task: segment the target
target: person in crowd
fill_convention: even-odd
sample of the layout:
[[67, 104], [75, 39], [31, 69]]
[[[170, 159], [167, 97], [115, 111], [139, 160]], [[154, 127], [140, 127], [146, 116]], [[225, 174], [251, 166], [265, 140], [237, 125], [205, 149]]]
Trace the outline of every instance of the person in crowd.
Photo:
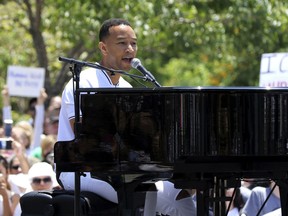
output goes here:
[[176, 189], [174, 188], [174, 184], [168, 181], [158, 181], [157, 183], [156, 181], [157, 195], [157, 200], [156, 211], [157, 213], [162, 215], [177, 216], [185, 216], [189, 215], [191, 216], [195, 216], [197, 215], [196, 208], [196, 204], [194, 201], [193, 196], [196, 192], [193, 190], [186, 190]]
[[4, 156], [0, 155], [0, 215], [6, 215], [8, 216], [13, 215], [17, 205], [19, 204], [20, 195], [11, 192], [9, 183], [8, 182], [8, 174], [9, 176], [8, 167], [8, 162]]
[[[44, 104], [47, 98], [47, 95], [45, 89], [41, 89], [38, 97], [34, 104], [34, 100], [30, 100], [29, 107], [33, 108], [36, 111], [31, 113], [31, 118], [33, 118], [33, 124], [27, 121], [21, 121], [16, 123], [13, 127], [11, 136], [14, 140], [13, 145], [14, 155], [16, 155], [20, 161], [21, 166], [23, 173], [27, 174], [28, 170], [32, 164], [40, 160], [35, 157], [33, 151], [40, 147], [41, 141], [41, 137], [43, 133], [44, 117], [45, 112]], [[8, 86], [4, 86], [2, 91], [3, 105], [3, 120], [7, 120], [12, 119], [9, 91]], [[27, 160], [23, 158], [28, 158], [28, 167], [27, 164]]]
[[50, 99], [49, 106], [48, 105], [47, 111], [50, 111], [56, 109], [60, 109], [62, 100], [61, 96], [57, 95], [55, 96], [54, 96]]
[[3, 127], [1, 125], [0, 130], [0, 138], [4, 138], [5, 136], [5, 131]]
[[43, 139], [41, 143], [41, 157], [43, 162], [46, 162], [52, 165], [54, 165], [54, 157], [53, 159], [54, 151], [54, 144], [56, 143], [56, 139], [57, 140], [55, 135], [49, 134], [51, 135], [46, 135]]
[[58, 184], [56, 179], [56, 175], [54, 171], [52, 166], [46, 162], [38, 162], [34, 164], [33, 164], [29, 170], [28, 173], [28, 177], [30, 184], [31, 187], [27, 189], [26, 193], [27, 192], [32, 191], [41, 191], [46, 190], [50, 191], [54, 189], [52, 188], [58, 187]]
[[58, 130], [59, 116], [60, 110], [60, 106], [58, 107], [53, 106], [49, 106], [46, 112], [44, 126], [44, 134], [47, 135], [53, 135], [57, 136]]
[[21, 163], [20, 162], [16, 155], [13, 155], [9, 160], [9, 174], [17, 174], [22, 173]]
[[[226, 201], [226, 207], [228, 211], [228, 215], [226, 216], [239, 216], [240, 212], [244, 205], [244, 201], [242, 196], [240, 188], [228, 188], [226, 191], [226, 197], [232, 197], [234, 198], [230, 201]], [[234, 190], [236, 190], [235, 193], [234, 192]], [[233, 192], [234, 193], [234, 197], [233, 194]]]
[[30, 144], [30, 139], [29, 135], [25, 129], [22, 128], [24, 127], [18, 126], [17, 125], [12, 128], [12, 134], [11, 136], [13, 140], [12, 144], [14, 155], [19, 159], [21, 168], [23, 173], [27, 173], [32, 164], [38, 161], [40, 161], [34, 157], [29, 156], [27, 153], [27, 149], [29, 149]]
[[53, 148], [56, 141], [58, 130], [59, 115], [61, 103], [61, 97], [59, 96], [55, 96], [51, 98], [47, 108], [45, 112], [44, 124], [43, 133], [41, 136], [41, 145], [35, 148], [31, 154], [33, 156], [37, 158], [42, 161], [53, 163]]
[[[24, 193], [29, 186], [27, 175], [29, 168], [28, 162], [25, 161], [21, 163], [18, 156], [17, 155], [13, 155], [9, 158], [8, 159], [8, 170], [9, 172], [8, 181], [11, 188], [11, 191], [20, 195]], [[24, 170], [28, 170], [23, 173], [22, 169], [22, 166]], [[22, 159], [21, 156], [20, 159]], [[24, 168], [23, 166], [24, 164]]]
[[283, 209], [279, 208], [275, 210], [263, 215], [264, 216], [282, 216], [282, 210]]
[[[27, 178], [29, 186], [26, 188], [25, 192], [21, 194], [21, 196], [32, 191], [50, 191], [50, 192], [55, 189], [59, 189], [60, 188], [56, 179], [56, 175], [51, 165], [45, 162], [35, 162], [30, 168], [27, 175]], [[22, 210], [21, 207], [20, 202], [19, 202], [15, 209], [15, 211], [14, 215], [16, 216], [21, 215]]]
[[14, 127], [13, 125], [12, 132], [13, 136], [18, 136], [17, 139], [17, 140], [21, 140], [21, 144], [22, 144], [25, 150], [26, 154], [30, 155], [29, 154], [29, 152], [31, 145], [31, 144], [33, 137], [33, 127], [26, 121], [20, 121], [16, 123]]
[[31, 156], [30, 152], [40, 147], [41, 143], [41, 137], [43, 133], [44, 129], [43, 130], [44, 125], [45, 113], [45, 101], [47, 100], [48, 96], [44, 88], [42, 88], [36, 101], [35, 110], [35, 116], [33, 119], [33, 139], [31, 140], [31, 144], [30, 148], [29, 153]]
[[31, 126], [34, 127], [34, 125], [36, 114], [36, 110], [37, 98], [35, 97], [30, 99], [29, 98], [28, 105], [26, 113], [30, 116], [30, 119], [28, 121]]
[[240, 190], [244, 203], [245, 204], [249, 198], [251, 194], [251, 189], [250, 189], [247, 187], [243, 185], [241, 185]]
[[15, 125], [12, 129], [12, 135], [13, 143], [12, 141], [13, 154], [8, 158], [11, 164], [9, 168], [10, 173], [9, 176], [8, 181], [11, 186], [11, 190], [16, 193], [23, 194], [29, 186], [29, 183], [27, 179], [27, 175], [31, 165], [38, 161], [33, 158], [28, 156], [26, 152], [25, 144], [27, 139], [27, 135], [25, 131], [22, 127], [16, 126]]
[[[21, 127], [26, 130], [25, 131], [27, 136], [27, 143], [25, 143], [25, 146], [27, 154], [30, 155], [30, 151], [31, 153], [35, 148], [40, 147], [41, 139], [41, 134], [43, 134], [44, 119], [45, 113], [45, 109], [44, 104], [48, 96], [44, 88], [42, 88], [36, 101], [32, 100], [29, 101], [29, 110], [31, 110], [31, 116], [32, 122], [28, 121], [25, 121], [17, 122], [17, 126]], [[6, 84], [2, 90], [3, 106], [3, 121], [6, 120], [12, 120], [11, 108], [10, 101], [9, 90]]]
[[[270, 181], [270, 185], [268, 187], [258, 186], [254, 187], [251, 192], [251, 194], [249, 198], [245, 204], [241, 212], [241, 216], [252, 216], [257, 215], [259, 211], [260, 211], [259, 216], [262, 216], [269, 213], [281, 208], [280, 197], [279, 187], [277, 185], [276, 186], [274, 181]], [[267, 199], [267, 198], [270, 193], [271, 192], [272, 192], [271, 196]], [[263, 206], [264, 202], [266, 204]], [[261, 212], [260, 210], [260, 209], [262, 208]]]
[[[34, 129], [31, 124], [27, 121], [23, 121], [17, 122], [14, 126], [12, 125], [11, 135], [12, 143], [12, 150], [9, 155], [6, 156], [9, 161], [9, 176], [8, 181], [11, 186], [11, 190], [16, 193], [23, 193], [29, 185], [27, 180], [27, 176], [28, 171], [32, 164], [39, 161], [38, 159], [30, 155], [29, 151], [34, 148], [34, 143], [39, 142], [39, 137], [43, 130], [43, 120], [41, 120], [41, 110], [44, 109], [44, 102], [47, 96], [45, 90], [46, 89], [42, 89], [38, 98], [36, 102], [36, 115], [34, 121], [34, 126], [38, 129]], [[12, 120], [12, 115], [10, 101], [9, 91], [7, 85], [2, 89], [3, 107], [3, 122], [7, 120]]]

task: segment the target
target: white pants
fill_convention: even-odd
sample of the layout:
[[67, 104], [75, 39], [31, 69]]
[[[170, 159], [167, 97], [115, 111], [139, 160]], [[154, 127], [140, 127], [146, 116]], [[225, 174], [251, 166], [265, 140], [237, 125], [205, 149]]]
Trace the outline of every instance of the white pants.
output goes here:
[[277, 209], [271, 212], [264, 215], [262, 216], [281, 216], [282, 215], [281, 208]]
[[[174, 186], [172, 183], [164, 181], [160, 181], [156, 183], [158, 193], [153, 191], [149, 192], [149, 190], [146, 195], [144, 211], [144, 216], [148, 216], [155, 215], [155, 209], [162, 213], [169, 213], [172, 215], [178, 215], [177, 213], [182, 212], [178, 216], [183, 215], [182, 211], [190, 213], [196, 211], [191, 198], [186, 199], [179, 201], [175, 201], [176, 195], [180, 190], [174, 188]], [[104, 181], [92, 178], [89, 172], [87, 172], [85, 177], [81, 175], [80, 180], [80, 191], [89, 191], [93, 192], [102, 197], [114, 203], [118, 203], [117, 193], [112, 186], [108, 183]], [[59, 179], [60, 179], [63, 185], [65, 190], [75, 190], [75, 176], [73, 172], [61, 172]], [[176, 212], [176, 214], [172, 214]]]
[[[98, 179], [92, 178], [89, 172], [87, 172], [85, 177], [81, 175], [80, 180], [80, 190], [83, 191], [88, 191], [93, 192], [102, 197], [112, 202], [117, 203], [118, 203], [117, 193], [112, 186], [108, 183], [104, 181]], [[75, 176], [73, 172], [61, 172], [59, 179], [60, 179], [63, 185], [65, 190], [74, 190], [75, 188]]]
[[174, 188], [174, 184], [168, 181], [159, 181], [155, 183], [158, 191], [157, 194], [157, 200], [156, 211], [163, 214], [167, 214], [171, 216], [188, 216], [186, 215], [194, 216], [198, 213], [196, 213], [196, 208], [195, 203], [193, 200], [192, 196], [188, 197], [178, 200], [176, 200], [177, 196], [181, 190], [182, 189], [178, 189]]
[[[80, 180], [80, 190], [83, 191], [90, 191], [112, 202], [117, 203], [118, 203], [118, 198], [117, 193], [112, 186], [108, 183], [104, 181], [98, 180], [100, 179], [91, 178], [91, 176], [89, 172], [85, 172], [86, 176], [81, 175]], [[144, 216], [148, 216], [155, 215], [155, 211], [157, 192], [147, 192], [145, 203], [144, 214]], [[75, 174], [72, 172], [61, 172], [59, 178], [60, 179], [65, 190], [74, 190], [75, 188]]]

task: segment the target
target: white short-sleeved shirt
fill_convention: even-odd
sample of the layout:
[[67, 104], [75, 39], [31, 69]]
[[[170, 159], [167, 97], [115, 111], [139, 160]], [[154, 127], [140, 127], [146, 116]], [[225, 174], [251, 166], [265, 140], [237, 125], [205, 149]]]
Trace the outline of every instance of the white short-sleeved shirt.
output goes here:
[[[75, 118], [74, 99], [74, 89], [72, 78], [67, 84], [62, 94], [62, 102], [59, 117], [58, 135], [57, 140], [60, 141], [69, 141], [75, 139], [74, 133], [70, 125], [69, 120]], [[79, 88], [129, 88], [133, 87], [126, 81], [121, 76], [117, 85], [114, 85], [111, 80], [107, 73], [103, 70], [91, 68], [87, 69], [82, 71], [80, 74]]]
[[239, 212], [238, 208], [234, 207], [236, 208], [234, 208], [229, 211], [227, 216], [239, 216]]
[[281, 208], [279, 208], [271, 212], [264, 215], [262, 216], [282, 216], [282, 212], [280, 211], [282, 211]]
[[[252, 215], [256, 215], [268, 196], [268, 195], [271, 191], [271, 187], [264, 187], [258, 186], [254, 188], [253, 188], [250, 196], [242, 210], [243, 214], [248, 216]], [[275, 210], [281, 207], [280, 198], [277, 197], [272, 193], [267, 202], [264, 206], [260, 214], [261, 216], [265, 214]]]

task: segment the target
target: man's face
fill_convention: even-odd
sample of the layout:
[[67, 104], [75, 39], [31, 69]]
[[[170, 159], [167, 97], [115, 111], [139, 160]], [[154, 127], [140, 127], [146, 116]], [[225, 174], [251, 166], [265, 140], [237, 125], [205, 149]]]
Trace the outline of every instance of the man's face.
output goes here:
[[114, 26], [109, 29], [110, 35], [106, 38], [104, 42], [99, 42], [99, 47], [102, 53], [103, 57], [103, 62], [104, 66], [115, 69], [120, 70], [126, 70], [126, 71], [131, 69], [131, 60], [136, 56], [137, 50], [137, 39], [134, 30], [130, 26], [124, 25], [120, 25], [118, 26]]

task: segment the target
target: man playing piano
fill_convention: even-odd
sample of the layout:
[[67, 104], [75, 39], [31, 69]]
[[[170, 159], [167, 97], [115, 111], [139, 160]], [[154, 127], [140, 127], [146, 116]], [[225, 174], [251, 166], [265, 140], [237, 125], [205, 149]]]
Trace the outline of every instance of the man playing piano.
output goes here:
[[[103, 23], [99, 33], [99, 44], [98, 46], [102, 55], [102, 59], [100, 63], [104, 67], [127, 71], [131, 69], [131, 60], [136, 56], [137, 50], [137, 38], [135, 33], [130, 24], [126, 20], [118, 19], [109, 19]], [[73, 129], [75, 120], [74, 97], [73, 80], [70, 80], [67, 84], [62, 94], [62, 101], [59, 119], [58, 136], [56, 141], [66, 141], [73, 140], [75, 137]], [[131, 85], [121, 77], [119, 73], [112, 74], [108, 71], [97, 69], [93, 69], [89, 68], [81, 72], [79, 86], [81, 88], [88, 88], [107, 87], [111, 88], [126, 87], [131, 87]], [[86, 177], [81, 176], [81, 190], [86, 190], [94, 192], [99, 195], [108, 200], [117, 203], [118, 201], [116, 192], [111, 185], [104, 181], [98, 180], [94, 178], [90, 178], [90, 173], [86, 173]], [[62, 172], [59, 176], [60, 183], [67, 190], [74, 190], [74, 173], [66, 172]]]
[[[130, 24], [126, 20], [120, 19], [109, 19], [103, 23], [99, 33], [99, 46], [102, 56], [100, 63], [103, 67], [118, 70], [127, 71], [131, 69], [131, 60], [136, 57], [137, 49], [137, 38], [135, 33]], [[66, 86], [62, 94], [62, 103], [59, 118], [58, 137], [58, 141], [72, 141], [75, 137], [73, 129], [75, 120], [74, 97], [73, 80], [70, 80]], [[90, 69], [83, 70], [80, 74], [79, 88], [111, 88], [132, 87], [128, 82], [123, 79], [119, 73], [112, 74], [108, 71], [97, 69]], [[177, 208], [178, 202], [182, 209], [184, 202], [188, 203], [188, 208], [184, 207], [184, 212], [192, 208], [195, 211], [194, 203], [192, 197], [186, 198], [183, 202], [176, 200], [177, 194], [171, 199], [171, 205], [166, 201], [172, 197], [169, 197], [170, 191], [176, 193], [172, 184], [167, 182], [163, 182], [163, 185], [159, 182], [160, 187], [166, 191], [161, 190], [158, 194], [158, 204], [157, 211], [163, 214], [176, 215], [172, 213], [175, 212], [177, 213], [181, 212], [171, 208]], [[80, 187], [82, 191], [91, 191], [108, 200], [115, 203], [118, 203], [117, 193], [113, 187], [105, 181], [103, 181], [91, 177], [90, 173], [85, 173], [85, 176], [81, 176], [80, 183]], [[74, 173], [68, 172], [63, 172], [58, 175], [58, 180], [64, 189], [69, 190], [74, 190]], [[156, 203], [149, 203], [150, 209], [145, 208], [144, 215], [155, 215]], [[154, 195], [150, 196], [151, 200], [155, 200], [156, 192]], [[164, 199], [165, 201], [165, 205], [160, 205]], [[194, 215], [192, 210], [191, 215]], [[146, 205], [147, 203], [148, 197], [146, 200]]]

